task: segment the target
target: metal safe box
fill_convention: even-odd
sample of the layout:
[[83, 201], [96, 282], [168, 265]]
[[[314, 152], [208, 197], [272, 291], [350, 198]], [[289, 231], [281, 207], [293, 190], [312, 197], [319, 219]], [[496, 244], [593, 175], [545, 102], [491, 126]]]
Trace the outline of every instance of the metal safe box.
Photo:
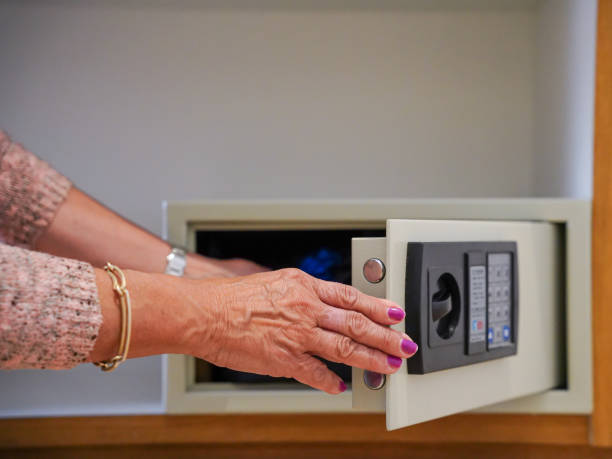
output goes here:
[[165, 358], [166, 411], [173, 413], [385, 411], [389, 430], [464, 411], [587, 413], [591, 411], [590, 202], [569, 200], [523, 199], [513, 200], [262, 201], [166, 203], [165, 235], [169, 240], [210, 256], [222, 258], [247, 257], [272, 268], [297, 267], [317, 277], [353, 285], [368, 294], [393, 300], [406, 310], [406, 319], [393, 327], [406, 332], [419, 344], [419, 352], [392, 375], [384, 377], [334, 363], [328, 365], [351, 384], [351, 390], [337, 396], [327, 395], [292, 381], [249, 374], [216, 367], [188, 356], [170, 355]]

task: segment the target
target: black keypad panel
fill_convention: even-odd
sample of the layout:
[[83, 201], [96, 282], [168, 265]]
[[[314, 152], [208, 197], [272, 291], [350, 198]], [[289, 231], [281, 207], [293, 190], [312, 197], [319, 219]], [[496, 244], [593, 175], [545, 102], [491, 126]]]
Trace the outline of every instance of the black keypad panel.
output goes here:
[[442, 242], [409, 242], [407, 248], [405, 305], [406, 315], [406, 331], [420, 346], [416, 355], [407, 361], [408, 373], [422, 374], [514, 355], [517, 351], [518, 341], [518, 258], [517, 242], [513, 241], [482, 241]]

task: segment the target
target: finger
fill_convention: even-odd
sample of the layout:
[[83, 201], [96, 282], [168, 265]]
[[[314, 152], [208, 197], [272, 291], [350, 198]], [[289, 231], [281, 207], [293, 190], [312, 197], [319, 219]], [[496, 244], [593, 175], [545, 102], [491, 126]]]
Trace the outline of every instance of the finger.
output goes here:
[[405, 315], [404, 311], [396, 304], [388, 300], [377, 298], [364, 294], [352, 286], [332, 282], [316, 280], [314, 287], [315, 291], [321, 300], [331, 306], [357, 311], [367, 316], [372, 320], [378, 323], [387, 325], [394, 324], [402, 320]]
[[398, 370], [402, 363], [402, 359], [396, 356], [387, 354], [378, 350], [358, 343], [349, 337], [333, 332], [325, 330], [317, 328], [316, 345], [312, 352], [328, 360], [380, 373], [390, 374]]
[[407, 335], [376, 323], [371, 320], [363, 314], [359, 312], [351, 311], [330, 307], [326, 307], [323, 311], [317, 318], [317, 323], [319, 327], [350, 337], [355, 341], [368, 347], [377, 349], [387, 354], [396, 356], [409, 357], [416, 353], [418, 346]]
[[297, 372], [293, 378], [302, 383], [312, 387], [326, 392], [330, 394], [338, 394], [346, 391], [346, 385], [342, 379], [332, 371], [321, 361], [309, 355], [304, 355], [298, 365]]

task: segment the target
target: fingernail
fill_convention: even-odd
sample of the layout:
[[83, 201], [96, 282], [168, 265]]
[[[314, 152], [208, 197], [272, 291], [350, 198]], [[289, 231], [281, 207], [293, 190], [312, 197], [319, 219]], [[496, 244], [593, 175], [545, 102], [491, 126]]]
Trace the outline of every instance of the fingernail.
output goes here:
[[346, 391], [347, 387], [345, 383], [343, 382], [345, 381], [340, 381], [339, 386], [339, 388], [341, 393]]
[[418, 348], [417, 344], [412, 341], [408, 339], [402, 339], [401, 346], [403, 352], [407, 354], [412, 355], [417, 352]]
[[405, 315], [404, 311], [402, 309], [394, 307], [392, 307], [388, 309], [388, 316], [392, 319], [398, 321], [403, 319]]
[[402, 363], [402, 359], [398, 357], [389, 355], [387, 358], [388, 364], [393, 367], [395, 368], [399, 368], [400, 367]]

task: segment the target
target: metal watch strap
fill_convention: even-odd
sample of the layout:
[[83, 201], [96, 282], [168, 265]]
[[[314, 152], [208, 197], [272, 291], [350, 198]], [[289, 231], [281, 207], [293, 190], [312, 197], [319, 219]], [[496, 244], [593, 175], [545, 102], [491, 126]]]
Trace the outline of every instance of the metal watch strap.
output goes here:
[[186, 266], [186, 250], [178, 247], [173, 247], [170, 253], [166, 256], [167, 263], [165, 273], [171, 275], [178, 277], [182, 277]]

